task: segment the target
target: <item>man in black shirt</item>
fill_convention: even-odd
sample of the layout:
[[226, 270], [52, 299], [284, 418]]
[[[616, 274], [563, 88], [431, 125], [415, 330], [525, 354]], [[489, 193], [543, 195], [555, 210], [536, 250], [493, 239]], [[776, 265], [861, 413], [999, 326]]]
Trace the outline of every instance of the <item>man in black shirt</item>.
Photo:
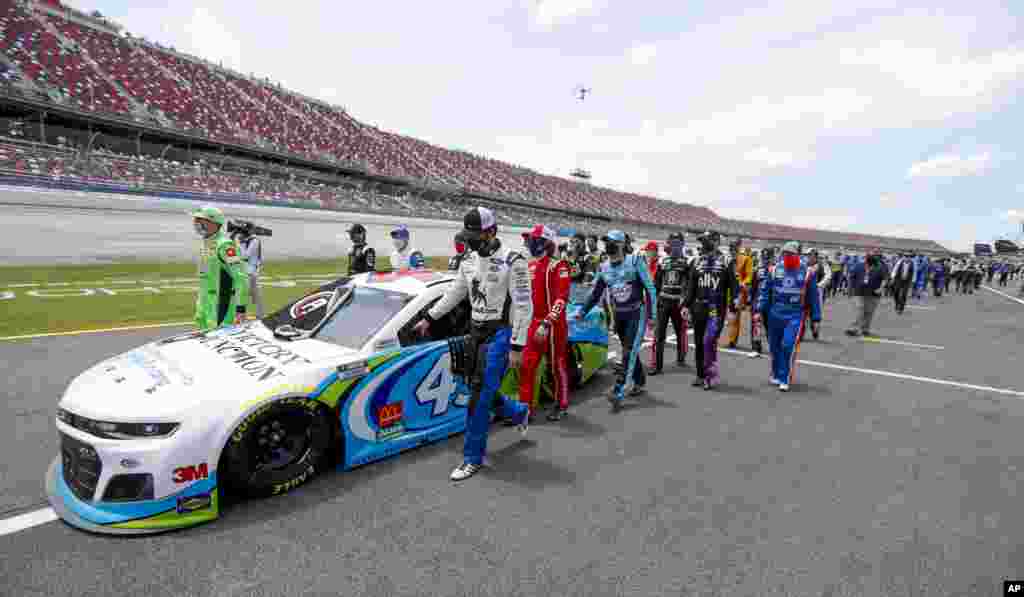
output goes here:
[[348, 231], [353, 244], [352, 248], [348, 255], [348, 276], [367, 272], [375, 271], [375, 249], [366, 246], [366, 230], [364, 226], [357, 223], [352, 226]]

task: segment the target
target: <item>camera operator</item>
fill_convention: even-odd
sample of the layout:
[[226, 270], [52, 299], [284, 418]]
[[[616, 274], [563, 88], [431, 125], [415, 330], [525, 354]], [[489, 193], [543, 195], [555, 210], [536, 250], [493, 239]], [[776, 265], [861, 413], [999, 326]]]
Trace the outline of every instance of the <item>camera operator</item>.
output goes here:
[[259, 279], [262, 269], [263, 262], [262, 253], [262, 245], [260, 240], [254, 233], [253, 226], [248, 222], [242, 222], [238, 227], [232, 226], [232, 237], [240, 246], [242, 257], [245, 262], [249, 280], [249, 296], [256, 309], [256, 316], [261, 320], [264, 316], [264, 308], [259, 283]]

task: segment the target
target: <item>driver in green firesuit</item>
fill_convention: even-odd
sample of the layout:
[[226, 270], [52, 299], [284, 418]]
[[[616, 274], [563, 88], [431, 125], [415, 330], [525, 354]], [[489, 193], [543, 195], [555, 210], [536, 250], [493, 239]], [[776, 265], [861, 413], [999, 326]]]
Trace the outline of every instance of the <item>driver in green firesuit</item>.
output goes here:
[[191, 213], [196, 232], [203, 239], [200, 249], [198, 273], [199, 277], [199, 290], [196, 303], [195, 320], [200, 330], [206, 331], [226, 325], [237, 324], [244, 322], [248, 297], [248, 276], [238, 245], [225, 234], [226, 219], [221, 210], [207, 205]]

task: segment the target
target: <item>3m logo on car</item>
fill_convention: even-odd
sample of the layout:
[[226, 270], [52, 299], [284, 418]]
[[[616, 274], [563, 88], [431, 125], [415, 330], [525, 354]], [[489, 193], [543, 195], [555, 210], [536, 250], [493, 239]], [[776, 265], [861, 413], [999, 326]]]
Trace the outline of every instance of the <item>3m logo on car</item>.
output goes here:
[[187, 483], [208, 478], [208, 463], [203, 463], [198, 465], [190, 465], [174, 469], [173, 474], [173, 481], [177, 484]]
[[397, 402], [380, 406], [378, 410], [378, 424], [381, 429], [390, 427], [402, 421], [403, 415], [403, 402]]

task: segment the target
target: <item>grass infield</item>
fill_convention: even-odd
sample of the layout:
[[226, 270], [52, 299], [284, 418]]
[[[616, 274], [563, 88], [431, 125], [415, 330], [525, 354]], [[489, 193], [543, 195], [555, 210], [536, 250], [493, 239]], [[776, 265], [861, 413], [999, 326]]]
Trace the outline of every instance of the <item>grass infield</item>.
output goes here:
[[[196, 265], [190, 262], [134, 263], [63, 266], [28, 266], [0, 267], [0, 295], [5, 291], [16, 293], [15, 299], [0, 301], [0, 337], [99, 329], [188, 321], [193, 320], [196, 292], [187, 288], [196, 284]], [[314, 279], [331, 280], [347, 270], [347, 259], [331, 260], [294, 260], [269, 262], [262, 273], [262, 279], [270, 278], [261, 287], [266, 312], [270, 313], [321, 284]], [[81, 288], [108, 288], [117, 293], [113, 296], [99, 291], [89, 296], [53, 297], [32, 297], [28, 291], [69, 292]], [[304, 277], [309, 280], [295, 280], [295, 286], [283, 288], [265, 285], [277, 280]], [[427, 258], [430, 269], [447, 269], [447, 257]], [[390, 267], [388, 257], [378, 259], [378, 269], [386, 270]], [[160, 289], [160, 294], [144, 291], [144, 286]]]

